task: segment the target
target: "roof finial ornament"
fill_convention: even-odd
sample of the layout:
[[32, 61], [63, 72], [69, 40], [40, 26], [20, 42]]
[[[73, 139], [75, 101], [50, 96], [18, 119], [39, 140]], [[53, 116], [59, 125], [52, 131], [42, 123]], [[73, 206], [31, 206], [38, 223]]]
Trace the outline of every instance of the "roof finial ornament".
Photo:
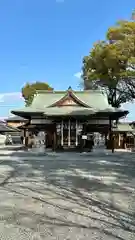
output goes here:
[[69, 85], [68, 90], [72, 90], [72, 87], [70, 86]]

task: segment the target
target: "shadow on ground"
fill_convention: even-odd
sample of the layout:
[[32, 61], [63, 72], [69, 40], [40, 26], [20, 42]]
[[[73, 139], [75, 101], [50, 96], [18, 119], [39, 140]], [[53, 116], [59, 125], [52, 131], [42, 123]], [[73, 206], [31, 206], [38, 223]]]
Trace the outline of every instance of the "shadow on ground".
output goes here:
[[[28, 227], [35, 232], [36, 225], [40, 223], [40, 236], [43, 237], [42, 230], [43, 226], [48, 226], [49, 235], [53, 232], [55, 236], [60, 234], [62, 230], [57, 230], [60, 228], [64, 229], [64, 235], [67, 228], [76, 229], [78, 235], [82, 228], [87, 233], [83, 239], [117, 239], [123, 240], [135, 238], [135, 205], [134, 201], [135, 193], [135, 153], [127, 153], [104, 154], [97, 155], [92, 153], [83, 155], [72, 153], [65, 154], [43, 155], [39, 156], [34, 153], [18, 152], [14, 152], [10, 154], [12, 160], [7, 160], [3, 154], [3, 161], [0, 166], [8, 166], [13, 170], [1, 181], [0, 186], [3, 191], [7, 191], [10, 195], [14, 194], [14, 198], [12, 197], [13, 202], [15, 198], [19, 198], [18, 202], [14, 208], [14, 213], [11, 215], [11, 202], [4, 205], [0, 205], [0, 210], [4, 213], [1, 216], [4, 220], [15, 224], [24, 226], [26, 228]], [[22, 206], [24, 198], [25, 200], [26, 207]], [[73, 236], [67, 239], [78, 239]], [[91, 234], [97, 233], [96, 238]], [[20, 208], [20, 200], [22, 204]]]

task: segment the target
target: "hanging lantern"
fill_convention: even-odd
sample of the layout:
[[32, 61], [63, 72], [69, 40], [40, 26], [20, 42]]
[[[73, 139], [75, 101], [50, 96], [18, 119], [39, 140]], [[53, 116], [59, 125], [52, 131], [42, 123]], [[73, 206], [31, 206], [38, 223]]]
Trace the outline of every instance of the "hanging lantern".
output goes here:
[[83, 126], [80, 122], [77, 127], [77, 133], [80, 135], [83, 129]]
[[61, 125], [59, 124], [57, 124], [56, 127], [57, 134], [60, 134], [61, 130]]

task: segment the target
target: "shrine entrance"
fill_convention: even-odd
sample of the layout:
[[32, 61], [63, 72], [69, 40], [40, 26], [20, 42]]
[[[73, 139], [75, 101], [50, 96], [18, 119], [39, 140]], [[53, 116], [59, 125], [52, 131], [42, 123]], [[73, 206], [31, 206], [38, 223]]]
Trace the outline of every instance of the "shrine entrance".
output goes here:
[[77, 146], [78, 142], [78, 135], [76, 133], [77, 129], [76, 128], [76, 124], [75, 122], [71, 122], [70, 119], [68, 122], [64, 122], [63, 125], [63, 146], [66, 147], [72, 147], [70, 148], [74, 147], [73, 148]]
[[83, 128], [83, 125], [78, 122], [77, 120], [70, 120], [70, 119], [67, 121], [63, 121], [62, 119], [61, 123], [60, 123], [56, 125], [57, 133], [57, 137], [59, 145], [60, 145], [64, 148], [74, 148], [78, 146], [80, 142], [80, 135]]

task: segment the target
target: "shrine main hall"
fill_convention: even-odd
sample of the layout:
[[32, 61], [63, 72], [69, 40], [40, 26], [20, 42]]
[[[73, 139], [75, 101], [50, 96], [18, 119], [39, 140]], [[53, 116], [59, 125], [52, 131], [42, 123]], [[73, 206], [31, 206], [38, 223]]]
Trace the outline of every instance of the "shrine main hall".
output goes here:
[[37, 91], [30, 106], [19, 109], [10, 111], [16, 115], [23, 118], [28, 120], [27, 128], [26, 126], [25, 130], [32, 129], [38, 131], [44, 131], [46, 134], [46, 147], [61, 148], [79, 148], [83, 139], [88, 140], [92, 133], [97, 132], [107, 135], [115, 126], [118, 120], [128, 114], [128, 111], [123, 110], [114, 108], [108, 104], [107, 98], [101, 91], [97, 90], [91, 90], [75, 91], [70, 87], [65, 91], [50, 91], [41, 90]]

